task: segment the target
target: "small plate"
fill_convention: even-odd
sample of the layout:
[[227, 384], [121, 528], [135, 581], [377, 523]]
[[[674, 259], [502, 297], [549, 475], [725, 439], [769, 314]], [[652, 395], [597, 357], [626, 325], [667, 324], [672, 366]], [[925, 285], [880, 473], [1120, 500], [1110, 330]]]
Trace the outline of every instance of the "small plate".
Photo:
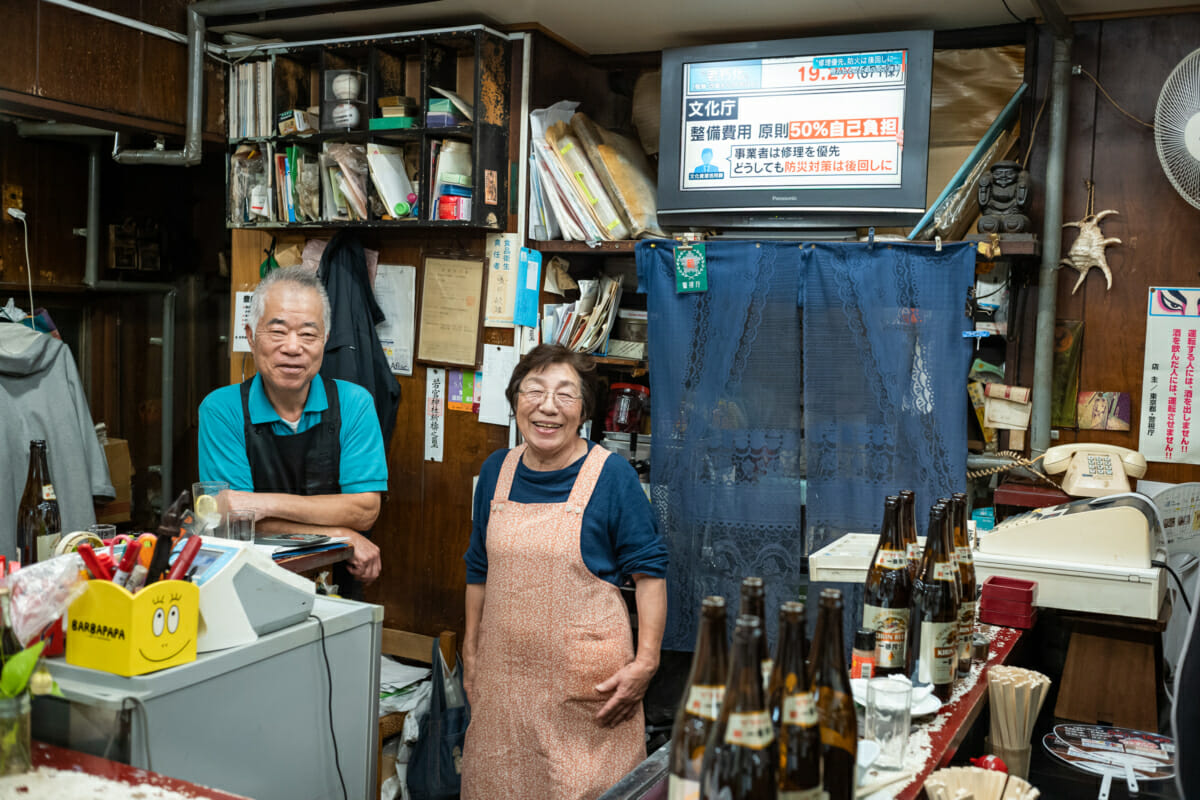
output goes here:
[[[914, 687], [911, 713], [913, 717], [929, 716], [938, 712], [942, 706], [942, 702], [927, 689], [923, 687]], [[852, 694], [856, 703], [865, 708], [867, 699], [867, 687], [868, 679], [851, 679]]]

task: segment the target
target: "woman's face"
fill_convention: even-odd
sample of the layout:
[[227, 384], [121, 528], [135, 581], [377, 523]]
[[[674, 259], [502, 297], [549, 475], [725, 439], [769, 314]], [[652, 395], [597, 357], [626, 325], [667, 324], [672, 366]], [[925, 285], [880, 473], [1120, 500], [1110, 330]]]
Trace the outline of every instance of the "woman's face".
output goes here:
[[541, 458], [545, 459], [574, 446], [578, 436], [582, 413], [581, 379], [573, 368], [564, 364], [553, 364], [541, 370], [529, 373], [522, 382], [517, 397], [516, 417], [518, 428], [530, 448]]

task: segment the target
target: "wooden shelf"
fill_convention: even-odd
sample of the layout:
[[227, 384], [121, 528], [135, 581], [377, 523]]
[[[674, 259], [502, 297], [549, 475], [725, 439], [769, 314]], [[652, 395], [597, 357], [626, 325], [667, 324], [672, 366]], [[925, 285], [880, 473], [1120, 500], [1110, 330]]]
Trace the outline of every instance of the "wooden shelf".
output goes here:
[[[1001, 253], [1000, 258], [1013, 257], [1036, 257], [1041, 255], [1041, 248], [1040, 239], [1034, 234], [1000, 234], [998, 238]], [[969, 234], [962, 240], [975, 243], [990, 243], [991, 237], [987, 234]], [[993, 260], [983, 253], [979, 253], [976, 258], [984, 260]]]
[[433, 220], [408, 218], [397, 220], [329, 220], [310, 222], [297, 222], [227, 223], [226, 227], [230, 229], [263, 230], [313, 230], [351, 228], [392, 230], [408, 228], [421, 229], [441, 228], [462, 229], [500, 230], [500, 226], [481, 226], [468, 219], [462, 220]]
[[560, 253], [588, 253], [592, 254], [611, 253], [633, 253], [636, 244], [635, 240], [607, 241], [590, 244], [586, 242], [576, 241], [544, 240], [539, 241], [533, 240], [530, 245], [539, 252]]
[[592, 354], [591, 358], [595, 363], [609, 366], [622, 367], [633, 370], [647, 369], [648, 365], [646, 360], [631, 359], [597, 355]]

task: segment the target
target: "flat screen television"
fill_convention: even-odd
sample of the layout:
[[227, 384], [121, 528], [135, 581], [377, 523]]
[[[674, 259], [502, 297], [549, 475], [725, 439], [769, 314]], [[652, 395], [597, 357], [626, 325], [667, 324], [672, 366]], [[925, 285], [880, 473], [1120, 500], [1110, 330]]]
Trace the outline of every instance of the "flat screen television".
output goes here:
[[872, 226], [911, 226], [925, 213], [933, 41], [932, 31], [906, 31], [740, 43], [671, 49], [663, 52], [658, 197], [658, 219], [667, 228], [827, 229]]

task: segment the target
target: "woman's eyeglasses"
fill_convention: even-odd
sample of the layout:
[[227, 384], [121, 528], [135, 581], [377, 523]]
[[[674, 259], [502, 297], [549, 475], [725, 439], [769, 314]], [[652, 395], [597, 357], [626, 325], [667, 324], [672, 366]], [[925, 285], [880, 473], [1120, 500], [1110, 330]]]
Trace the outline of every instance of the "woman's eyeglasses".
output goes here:
[[[552, 395], [555, 405], [562, 409], [571, 408], [581, 400], [581, 396], [563, 392], [554, 392]], [[518, 393], [527, 404], [534, 405], [541, 405], [549, 393], [541, 389], [532, 389], [528, 390], [519, 390]]]

